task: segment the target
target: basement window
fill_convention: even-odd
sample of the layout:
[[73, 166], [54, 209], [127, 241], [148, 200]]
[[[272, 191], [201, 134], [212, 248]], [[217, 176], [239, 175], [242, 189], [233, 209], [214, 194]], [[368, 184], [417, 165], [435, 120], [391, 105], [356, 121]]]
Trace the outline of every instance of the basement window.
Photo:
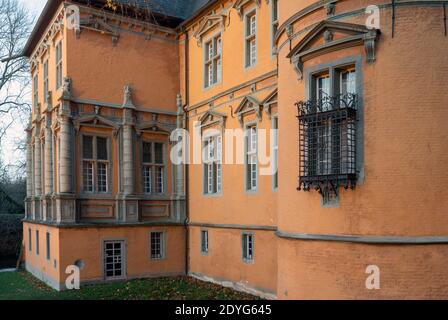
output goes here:
[[201, 230], [201, 253], [205, 255], [208, 254], [209, 246], [209, 239], [208, 230]]
[[254, 235], [252, 234], [247, 233], [243, 233], [242, 238], [242, 255], [243, 261], [248, 262], [252, 262], [254, 258]]
[[150, 237], [150, 238], [151, 260], [159, 260], [164, 259], [165, 255], [164, 244], [164, 233], [162, 232], [151, 232]]

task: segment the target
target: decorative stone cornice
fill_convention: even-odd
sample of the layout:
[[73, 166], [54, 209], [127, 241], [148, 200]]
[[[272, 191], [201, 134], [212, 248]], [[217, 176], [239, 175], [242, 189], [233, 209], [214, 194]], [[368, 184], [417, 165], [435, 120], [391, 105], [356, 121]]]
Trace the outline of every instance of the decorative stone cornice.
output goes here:
[[258, 120], [261, 121], [262, 119], [262, 104], [258, 100], [253, 97], [249, 95], [245, 96], [238, 107], [235, 112], [242, 127], [244, 126], [244, 117], [246, 114], [255, 113]]
[[278, 100], [278, 88], [275, 88], [263, 101], [262, 103], [261, 103], [269, 119], [271, 119], [272, 115], [272, 105], [277, 104]]
[[[310, 31], [302, 39], [290, 52], [286, 58], [290, 58], [298, 75], [299, 79], [303, 79], [303, 64], [305, 57], [312, 58], [327, 53], [346, 48], [364, 44], [367, 63], [373, 63], [375, 59], [376, 42], [381, 33], [379, 29], [369, 29], [365, 26], [356, 24], [325, 20], [318, 24]], [[345, 34], [345, 36], [334, 40], [333, 35], [335, 31], [339, 33]], [[317, 45], [313, 47], [312, 45], [317, 42], [322, 37], [324, 40], [324, 44]]]
[[224, 130], [227, 116], [226, 115], [212, 110], [209, 110], [199, 118], [199, 124], [198, 124], [201, 129], [201, 130], [214, 126], [218, 126], [223, 130]]
[[199, 26], [198, 30], [193, 35], [196, 39], [199, 47], [200, 45], [201, 47], [203, 36], [212, 29], [216, 27], [217, 27], [222, 31], [224, 31], [225, 27], [225, 20], [227, 17], [227, 15], [222, 13], [220, 14], [212, 14], [208, 16], [206, 16]]
[[113, 132], [113, 135], [116, 136], [120, 128], [120, 125], [113, 121], [106, 118], [102, 116], [98, 113], [97, 113], [93, 115], [83, 115], [74, 119], [73, 122], [75, 130], [77, 134], [82, 126], [95, 127], [101, 126], [102, 127], [106, 127], [110, 128]]
[[244, 6], [250, 3], [255, 2], [258, 7], [258, 9], [261, 5], [261, 0], [238, 0], [234, 3], [233, 8], [236, 9], [241, 20], [243, 19], [244, 15]]

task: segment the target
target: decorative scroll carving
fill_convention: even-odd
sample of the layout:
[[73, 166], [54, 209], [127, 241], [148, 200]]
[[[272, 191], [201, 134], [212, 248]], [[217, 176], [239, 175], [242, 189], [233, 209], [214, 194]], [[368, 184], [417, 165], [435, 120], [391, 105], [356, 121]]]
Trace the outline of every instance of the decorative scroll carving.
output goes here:
[[198, 29], [194, 34], [194, 36], [197, 40], [198, 46], [201, 46], [203, 36], [210, 30], [217, 26], [222, 30], [226, 29], [225, 28], [225, 20], [227, 16], [223, 14], [213, 14], [204, 18], [203, 22], [200, 25]]
[[222, 130], [224, 130], [227, 116], [226, 115], [212, 110], [209, 110], [199, 118], [199, 125], [201, 129], [208, 128], [212, 126], [218, 125], [221, 129]]

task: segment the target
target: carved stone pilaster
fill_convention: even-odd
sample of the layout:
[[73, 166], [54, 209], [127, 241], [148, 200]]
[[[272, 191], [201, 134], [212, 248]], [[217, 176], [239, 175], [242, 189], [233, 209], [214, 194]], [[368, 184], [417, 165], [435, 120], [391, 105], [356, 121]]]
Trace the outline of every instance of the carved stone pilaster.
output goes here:
[[33, 166], [34, 166], [32, 154], [32, 130], [30, 125], [29, 125], [26, 130], [27, 138], [26, 161], [27, 185], [27, 198], [29, 198], [33, 196]]
[[[174, 217], [177, 221], [181, 221], [185, 216], [185, 195], [184, 164], [182, 163], [180, 164], [174, 164], [174, 182], [173, 191], [174, 189], [173, 198], [173, 213]], [[184, 113], [182, 105], [182, 99], [179, 93], [176, 100], [177, 108], [177, 118], [176, 125], [177, 129], [183, 129], [183, 125]], [[185, 143], [180, 139], [178, 143]]]
[[47, 110], [45, 121], [45, 167], [45, 194], [50, 196], [53, 192], [53, 135], [51, 127], [52, 123], [51, 117], [51, 113]]
[[64, 78], [63, 92], [61, 100], [61, 105], [59, 110], [60, 138], [60, 175], [59, 173], [60, 181], [60, 194], [70, 194], [74, 191], [72, 189], [73, 184], [72, 161], [72, 130], [71, 111], [71, 107], [69, 99], [71, 98], [71, 81], [68, 77]]
[[135, 124], [134, 117], [134, 111], [135, 107], [132, 101], [132, 91], [129, 85], [124, 86], [123, 118], [123, 137], [122, 141], [123, 143], [122, 147], [123, 161], [123, 191], [124, 195], [134, 195], [134, 163], [133, 140], [133, 128]]

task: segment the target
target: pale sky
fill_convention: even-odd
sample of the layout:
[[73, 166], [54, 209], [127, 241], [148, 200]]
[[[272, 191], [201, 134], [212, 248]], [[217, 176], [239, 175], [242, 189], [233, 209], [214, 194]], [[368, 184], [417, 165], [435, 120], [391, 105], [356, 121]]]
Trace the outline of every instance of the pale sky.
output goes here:
[[[25, 156], [22, 152], [15, 151], [17, 139], [18, 140], [22, 139], [26, 136], [24, 131], [27, 124], [27, 119], [17, 119], [17, 115], [13, 114], [9, 116], [15, 118], [15, 122], [13, 126], [7, 131], [7, 135], [2, 142], [0, 148], [2, 160], [5, 164], [9, 164], [14, 165], [17, 161], [18, 158], [22, 158]], [[19, 0], [19, 2], [23, 3], [31, 12], [35, 17], [36, 22], [45, 5], [47, 0]], [[30, 101], [32, 96], [29, 96]]]

